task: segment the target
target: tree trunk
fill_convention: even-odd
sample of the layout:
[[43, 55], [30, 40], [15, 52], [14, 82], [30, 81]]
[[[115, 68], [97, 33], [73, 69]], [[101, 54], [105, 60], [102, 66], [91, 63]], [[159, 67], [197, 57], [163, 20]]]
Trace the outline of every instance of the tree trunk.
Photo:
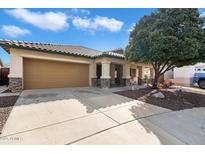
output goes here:
[[159, 76], [160, 78], [159, 72], [155, 70], [155, 74], [154, 79], [152, 86], [153, 89], [157, 89], [158, 88]]

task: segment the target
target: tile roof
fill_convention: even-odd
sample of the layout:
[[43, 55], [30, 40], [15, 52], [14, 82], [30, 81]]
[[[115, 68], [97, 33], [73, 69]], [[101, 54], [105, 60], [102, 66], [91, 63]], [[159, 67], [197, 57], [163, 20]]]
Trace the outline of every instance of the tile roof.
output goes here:
[[58, 44], [48, 43], [32, 42], [24, 41], [6, 40], [0, 40], [0, 46], [2, 46], [5, 50], [9, 51], [7, 50], [12, 47], [15, 48], [30, 49], [34, 50], [38, 50], [48, 52], [64, 54], [71, 55], [82, 56], [86, 57], [93, 58], [104, 56], [109, 56], [119, 58], [124, 58], [124, 56], [123, 54], [115, 53], [111, 51], [104, 52], [97, 50], [89, 48], [83, 46], [75, 45], [68, 45]]
[[126, 57], [122, 54], [109, 51], [107, 52], [102, 52], [100, 56], [99, 54], [98, 57], [103, 56], [108, 56], [121, 58], [125, 58]]

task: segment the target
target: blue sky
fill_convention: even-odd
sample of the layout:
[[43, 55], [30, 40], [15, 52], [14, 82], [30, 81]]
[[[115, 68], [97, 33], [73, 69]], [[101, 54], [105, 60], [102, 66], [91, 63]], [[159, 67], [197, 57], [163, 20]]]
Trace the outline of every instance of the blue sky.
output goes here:
[[[129, 36], [129, 31], [132, 27], [134, 23], [138, 22], [144, 15], [147, 15], [156, 9], [0, 9], [0, 39], [22, 40], [29, 41], [70, 44], [81, 45], [103, 51], [123, 47], [123, 48], [127, 45]], [[9, 64], [9, 56], [4, 50], [0, 48], [0, 56], [4, 63]], [[200, 9], [201, 12], [205, 11], [204, 9]]]

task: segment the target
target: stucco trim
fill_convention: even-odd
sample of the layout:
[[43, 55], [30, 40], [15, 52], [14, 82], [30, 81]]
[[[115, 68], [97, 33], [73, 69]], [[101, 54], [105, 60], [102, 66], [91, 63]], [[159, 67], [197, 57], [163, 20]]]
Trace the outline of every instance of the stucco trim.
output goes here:
[[59, 58], [55, 58], [47, 57], [39, 56], [25, 55], [21, 55], [19, 56], [23, 58], [38, 59], [44, 60], [57, 61], [68, 62], [79, 63], [86, 64], [90, 64], [90, 62], [85, 60], [86, 61], [82, 60], [75, 60], [69, 59]]

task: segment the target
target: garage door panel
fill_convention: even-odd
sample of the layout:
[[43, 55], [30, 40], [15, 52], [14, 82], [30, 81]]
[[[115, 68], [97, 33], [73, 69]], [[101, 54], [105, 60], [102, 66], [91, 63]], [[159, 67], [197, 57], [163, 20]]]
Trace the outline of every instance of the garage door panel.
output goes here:
[[44, 60], [30, 59], [26, 58], [23, 62], [24, 70], [24, 89], [51, 88], [72, 87], [76, 87], [89, 86], [89, 65], [87, 64], [69, 63], [65, 62], [61, 62]]

